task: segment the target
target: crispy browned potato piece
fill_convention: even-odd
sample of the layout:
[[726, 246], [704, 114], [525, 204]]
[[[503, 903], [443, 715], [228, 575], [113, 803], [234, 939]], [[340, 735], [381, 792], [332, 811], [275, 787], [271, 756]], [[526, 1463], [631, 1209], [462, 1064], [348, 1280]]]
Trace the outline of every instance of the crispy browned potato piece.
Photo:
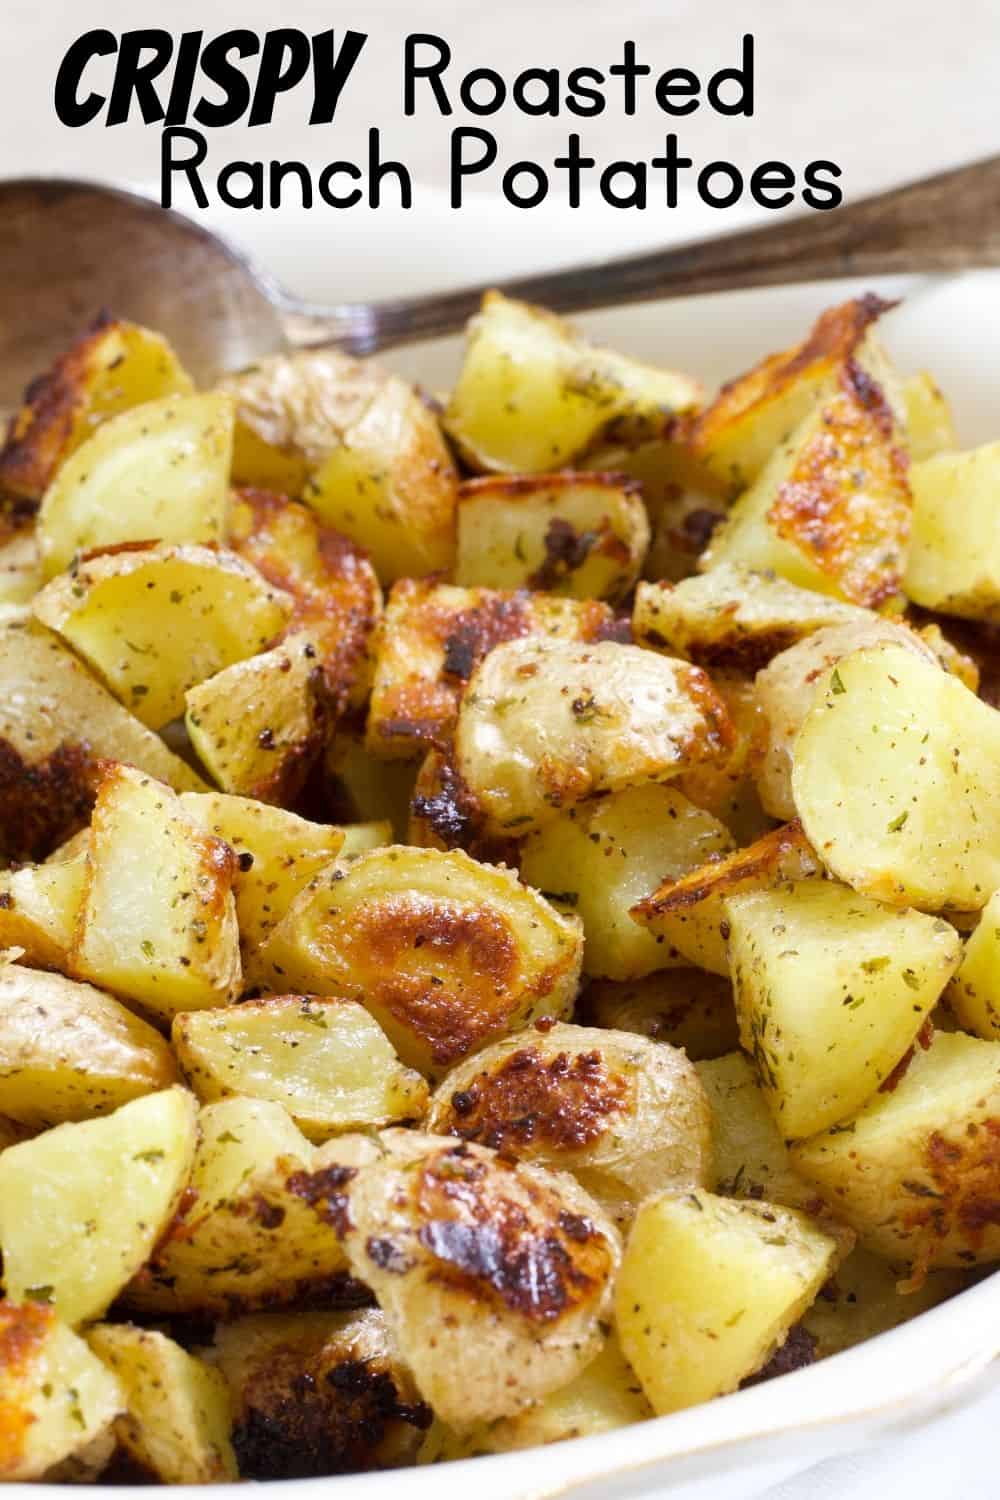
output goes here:
[[32, 382], [25, 393], [23, 405], [13, 417], [0, 456], [0, 490], [39, 500], [59, 467], [101, 421], [132, 406], [167, 396], [191, 394], [192, 384], [165, 338], [136, 324], [102, 317], [79, 337], [45, 374]]
[[730, 974], [726, 949], [727, 929], [723, 907], [725, 897], [749, 890], [768, 889], [783, 882], [821, 876], [823, 868], [796, 820], [767, 834], [748, 847], [665, 884], [631, 909], [632, 916], [669, 942], [692, 963], [723, 976]]
[[642, 1198], [661, 1189], [706, 1186], [711, 1176], [711, 1118], [708, 1102], [692, 1064], [680, 1050], [633, 1034], [559, 1023], [502, 1040], [452, 1070], [432, 1099], [426, 1127], [433, 1132], [453, 1135], [550, 1168], [571, 1172], [619, 1224], [628, 1222]]
[[609, 607], [595, 600], [577, 601], [523, 591], [514, 592], [403, 580], [392, 588], [377, 638], [375, 672], [365, 745], [374, 756], [417, 758], [429, 745], [446, 746], [452, 735], [464, 686], [487, 654], [502, 642], [524, 637], [571, 639], [588, 642], [608, 638], [617, 628]]
[[233, 1442], [242, 1478], [256, 1480], [304, 1478], [387, 1468], [413, 1461], [431, 1417], [394, 1345], [383, 1314], [375, 1308], [356, 1311], [321, 1311], [254, 1314], [217, 1327], [212, 1348], [206, 1352], [228, 1383], [234, 1406]]
[[381, 1161], [363, 1168], [349, 1187], [345, 1246], [354, 1273], [372, 1288], [422, 1395], [442, 1419], [458, 1428], [514, 1414], [573, 1379], [601, 1349], [621, 1247], [612, 1222], [570, 1175], [510, 1161], [483, 1147], [440, 1137], [393, 1130], [383, 1137], [388, 1152]]

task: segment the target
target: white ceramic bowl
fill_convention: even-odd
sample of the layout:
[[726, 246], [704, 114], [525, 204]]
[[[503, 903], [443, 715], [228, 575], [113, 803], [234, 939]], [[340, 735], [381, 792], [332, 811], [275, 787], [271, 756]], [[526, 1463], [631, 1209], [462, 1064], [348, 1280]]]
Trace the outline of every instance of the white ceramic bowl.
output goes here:
[[[672, 1500], [741, 1500], [830, 1454], [848, 1452], [878, 1437], [909, 1431], [981, 1391], [1000, 1348], [1000, 1271], [958, 1297], [879, 1338], [803, 1370], [681, 1413], [597, 1437], [507, 1455], [407, 1471], [283, 1482], [268, 1487], [275, 1499], [442, 1500], [613, 1500], [670, 1495]], [[691, 371], [711, 386], [800, 337], [822, 306], [867, 289], [906, 299], [882, 324], [887, 344], [904, 371], [928, 367], [953, 401], [963, 445], [1000, 438], [1000, 411], [996, 399], [996, 351], [1000, 346], [1000, 272], [959, 277], [836, 283], [650, 304], [579, 319], [593, 334], [635, 355]], [[394, 224], [345, 220], [335, 236], [311, 216], [261, 218], [230, 214], [213, 220], [291, 288], [317, 298], [387, 294], [511, 275], [579, 258], [593, 259], [668, 238], [665, 224], [630, 227], [627, 238], [610, 216], [552, 221], [543, 237], [515, 234], [512, 213], [482, 200], [457, 219], [427, 196], [419, 219]], [[445, 340], [391, 354], [384, 361], [432, 389], [447, 388], [458, 365], [460, 340]], [[115, 1497], [145, 1497], [149, 1491], [115, 1488]], [[42, 1485], [41, 1496], [62, 1493]]]

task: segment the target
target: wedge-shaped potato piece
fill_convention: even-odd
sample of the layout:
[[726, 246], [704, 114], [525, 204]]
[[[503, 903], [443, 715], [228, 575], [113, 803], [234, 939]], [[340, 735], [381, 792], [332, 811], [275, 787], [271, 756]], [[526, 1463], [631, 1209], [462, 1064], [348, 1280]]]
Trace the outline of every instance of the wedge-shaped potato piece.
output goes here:
[[[1000, 443], [992, 443], [964, 452], [939, 452], [912, 467], [913, 529], [904, 585], [908, 597], [918, 604], [967, 619], [1000, 622], [1000, 526], [996, 514], [996, 495], [1000, 477]], [[961, 525], [955, 525], [956, 514], [961, 516]]]
[[414, 388], [370, 362], [357, 360], [334, 351], [316, 350], [264, 360], [221, 383], [236, 399], [237, 419], [233, 473], [238, 482], [304, 496], [325, 521], [370, 550], [383, 581], [450, 567], [454, 556], [454, 515], [458, 479], [434, 414]]
[[262, 1480], [316, 1477], [394, 1467], [412, 1461], [431, 1418], [430, 1409], [420, 1401], [411, 1374], [398, 1355], [381, 1312], [374, 1308], [359, 1311], [255, 1314], [216, 1328], [211, 1357], [230, 1385], [234, 1407], [233, 1441], [243, 1479]]
[[417, 1462], [424, 1464], [465, 1458], [491, 1453], [510, 1452], [615, 1430], [648, 1419], [653, 1414], [636, 1377], [624, 1357], [617, 1336], [612, 1331], [599, 1354], [571, 1382], [520, 1413], [466, 1432], [457, 1432], [438, 1421], [429, 1429]]
[[341, 429], [320, 467], [310, 476], [302, 497], [323, 521], [366, 549], [383, 585], [403, 576], [418, 576], [449, 569], [454, 563], [458, 478], [435, 413], [415, 388], [395, 375], [381, 373], [366, 406]]
[[773, 829], [773, 821], [762, 807], [756, 784], [757, 770], [767, 742], [768, 726], [756, 697], [753, 679], [740, 674], [717, 671], [712, 674], [713, 686], [725, 704], [732, 731], [732, 739], [726, 752], [718, 759], [701, 762], [681, 775], [676, 782], [677, 789], [697, 806], [719, 819], [732, 834], [738, 846], [748, 845]]
[[345, 699], [351, 708], [363, 709], [370, 689], [373, 665], [372, 636], [382, 610], [382, 590], [366, 552], [345, 536], [321, 524], [313, 510], [280, 494], [245, 488], [234, 493], [227, 518], [227, 544], [250, 563], [270, 582], [290, 596], [294, 606], [289, 633], [309, 640], [315, 653], [314, 663], [322, 672], [325, 695], [334, 700]]
[[404, 1063], [434, 1076], [505, 1033], [522, 1028], [540, 1016], [565, 1017], [571, 1010], [578, 982], [583, 941], [577, 920], [563, 916], [507, 869], [479, 864], [463, 853], [391, 846], [336, 863], [313, 882], [295, 902], [260, 954], [259, 971], [275, 991], [317, 989], [359, 1000], [378, 1021]]
[[792, 794], [806, 835], [837, 879], [893, 904], [938, 909], [979, 910], [1000, 883], [1000, 806], [992, 794], [1000, 766], [1000, 715], [955, 678], [898, 646], [883, 645], [844, 656], [813, 704], [793, 748]]
[[813, 1186], [795, 1172], [786, 1145], [765, 1100], [751, 1062], [742, 1052], [736, 1051], [696, 1064], [696, 1070], [712, 1111], [712, 1154], [715, 1171], [714, 1188], [720, 1195], [779, 1203], [786, 1207], [816, 1211], [821, 1202]]
[[286, 810], [245, 798], [216, 793], [182, 795], [181, 808], [198, 825], [230, 845], [238, 856], [233, 881], [237, 917], [242, 943], [251, 950], [260, 945], [309, 881], [336, 858], [344, 848], [346, 833], [343, 827], [313, 823]]
[[738, 1030], [731, 985], [728, 980], [693, 967], [677, 967], [631, 981], [594, 980], [588, 985], [581, 1002], [584, 1019], [596, 1026], [634, 1033], [684, 1050], [693, 1061], [718, 1057], [738, 1047]]
[[930, 1273], [919, 1288], [900, 1287], [900, 1269], [859, 1247], [844, 1260], [803, 1317], [800, 1326], [815, 1340], [815, 1358], [821, 1359], [856, 1345], [891, 1329], [953, 1296], [967, 1284], [969, 1278], [956, 1270], [942, 1270]]
[[726, 919], [723, 907], [727, 897], [747, 891], [768, 890], [785, 882], [822, 876], [822, 865], [796, 821], [767, 834], [748, 847], [663, 884], [631, 909], [632, 916], [677, 950], [690, 963], [728, 978], [729, 974]]
[[564, 473], [548, 476], [495, 476], [468, 481], [459, 489], [458, 548], [454, 577], [459, 585], [511, 589], [526, 587], [578, 598], [620, 599], [636, 580], [650, 542], [649, 522], [637, 483], [619, 474]]
[[586, 974], [622, 980], [636, 978], [683, 961], [673, 948], [634, 920], [629, 910], [664, 879], [675, 879], [732, 850], [732, 840], [724, 825], [671, 788], [649, 782], [567, 810], [526, 839], [521, 858], [521, 877], [560, 908], [577, 913], [583, 923], [585, 939], [583, 967]]
[[938, 453], [956, 450], [959, 446], [950, 404], [928, 372], [921, 371], [903, 381], [902, 390], [905, 407], [908, 445], [912, 463], [920, 463]]
[[157, 1245], [153, 1259], [139, 1271], [125, 1293], [128, 1305], [148, 1313], [194, 1312], [228, 1318], [243, 1310], [291, 1301], [306, 1293], [329, 1293], [331, 1281], [344, 1273], [347, 1264], [338, 1236], [347, 1188], [361, 1163], [378, 1154], [368, 1137], [349, 1136], [315, 1149], [299, 1131], [284, 1108], [274, 1101], [236, 1097], [203, 1106], [198, 1117], [199, 1137], [183, 1210]]
[[196, 1112], [192, 1095], [177, 1087], [130, 1101], [106, 1118], [62, 1125], [0, 1153], [0, 1230], [6, 1294], [15, 1301], [47, 1301], [71, 1325], [100, 1316], [146, 1259], [173, 1216], [191, 1169], [195, 1148]]
[[158, 540], [167, 543], [218, 543], [223, 535], [231, 455], [233, 412], [230, 398], [215, 394], [163, 398], [132, 408], [103, 423], [63, 464], [45, 493], [39, 514], [38, 532], [44, 568], [50, 577], [68, 567], [77, 553], [138, 541]]
[[560, 810], [597, 793], [619, 790], [648, 781], [668, 781], [698, 762], [725, 753], [733, 736], [724, 704], [701, 669], [632, 646], [606, 641], [591, 645], [552, 640], [511, 641], [492, 650], [473, 675], [462, 702], [456, 734], [457, 767], [463, 779], [486, 812], [488, 832], [519, 836], [555, 817]]
[[989, 898], [978, 924], [967, 940], [959, 969], [947, 993], [948, 1004], [963, 1028], [986, 1040], [1000, 1040], [1000, 889]]
[[887, 360], [871, 331], [873, 322], [892, 305], [870, 294], [825, 310], [804, 341], [790, 349], [769, 356], [744, 375], [724, 385], [713, 403], [695, 419], [691, 436], [693, 452], [732, 494], [752, 483], [787, 436], [836, 386], [852, 368], [884, 388], [901, 419], [906, 407]]
[[48, 1471], [104, 1437], [123, 1404], [123, 1395], [117, 1381], [79, 1338], [58, 1319], [53, 1308], [36, 1300], [19, 1306], [10, 1301], [0, 1301], [0, 1481], [40, 1480]]
[[20, 523], [0, 514], [0, 606], [10, 607], [28, 604], [45, 582], [40, 556], [36, 528], [32, 523]]
[[25, 866], [0, 873], [0, 948], [20, 947], [27, 963], [42, 968], [66, 969], [72, 949], [85, 886], [87, 851], [84, 847], [70, 859]]
[[430, 745], [447, 746], [454, 730], [463, 688], [484, 657], [500, 643], [522, 637], [593, 641], [606, 638], [615, 626], [608, 606], [592, 601], [570, 601], [539, 594], [461, 588], [403, 579], [392, 588], [377, 640], [377, 657], [365, 744], [370, 753], [382, 757], [417, 757]]
[[479, 316], [470, 322], [464, 362], [444, 418], [445, 428], [467, 462], [476, 470], [533, 474], [562, 467], [591, 446], [610, 422], [627, 419], [633, 429], [662, 428], [666, 413], [687, 411], [698, 404], [702, 392], [695, 382], [671, 371], [656, 369], [588, 344], [570, 324], [547, 311], [491, 291], [485, 294]]
[[292, 601], [234, 553], [193, 546], [157, 546], [103, 554], [48, 584], [33, 604], [35, 616], [69, 643], [143, 723], [158, 729], [184, 711], [184, 691], [230, 664], [258, 652], [280, 632], [290, 615]]
[[546, 1031], [506, 1038], [452, 1070], [435, 1093], [427, 1123], [429, 1131], [453, 1135], [544, 1166], [570, 1171], [615, 1219], [627, 1221], [642, 1198], [664, 1188], [702, 1185], [710, 1179], [711, 1112], [693, 1066], [678, 1049], [626, 1033], [558, 1023]]
[[849, 361], [844, 367], [837, 390], [808, 415], [774, 453], [751, 486], [740, 497], [702, 555], [698, 567], [705, 572], [725, 562], [740, 563], [754, 569], [770, 569], [792, 583], [875, 609], [896, 597], [902, 586], [910, 528], [911, 502], [904, 437], [886, 395], [859, 366]]
[[331, 705], [326, 696], [313, 642], [308, 632], [294, 632], [272, 649], [233, 664], [186, 691], [185, 725], [192, 746], [211, 777], [226, 792], [280, 805], [296, 798], [322, 751], [330, 727]]
[[12, 964], [0, 965], [0, 1114], [35, 1130], [109, 1113], [138, 1096], [166, 1088], [177, 1080], [177, 1069], [170, 1049], [160, 1034], [109, 996], [86, 984]]
[[87, 1333], [89, 1347], [116, 1378], [124, 1394], [125, 1413], [116, 1420], [115, 1429], [120, 1445], [131, 1458], [165, 1484], [203, 1484], [237, 1479], [237, 1466], [230, 1439], [231, 1414], [229, 1392], [223, 1376], [162, 1333], [128, 1325], [101, 1324]]
[[916, 911], [892, 909], [832, 882], [816, 880], [728, 897], [723, 907], [729, 927], [729, 956], [743, 1047], [753, 1058], [765, 1096], [785, 1139], [809, 1136], [853, 1115], [894, 1070], [913, 1043], [961, 959], [961, 938], [947, 922]]
[[78, 338], [47, 372], [28, 387], [23, 404], [13, 418], [0, 457], [0, 489], [32, 500], [41, 498], [59, 468], [102, 421], [140, 404], [166, 397], [191, 395], [193, 385], [167, 341], [160, 335], [133, 323], [101, 319]]
[[704, 574], [674, 584], [641, 582], [637, 588], [632, 619], [633, 634], [638, 645], [662, 649], [706, 667], [752, 673], [792, 645], [826, 626], [870, 618], [865, 610], [801, 587], [768, 572], [758, 572], [737, 563], [723, 563]]
[[878, 1092], [848, 1126], [837, 1127], [792, 1147], [792, 1160], [797, 1170], [817, 1185], [836, 1213], [856, 1230], [863, 1245], [887, 1258], [911, 1264], [918, 1273], [929, 1268], [988, 1263], [1000, 1257], [1000, 1146], [1000, 1045], [958, 1033], [935, 1033], [928, 1050], [917, 1048], [908, 1069], [891, 1092]]
[[459, 1428], [516, 1413], [572, 1380], [599, 1351], [621, 1248], [613, 1225], [573, 1178], [524, 1163], [514, 1164], [481, 1147], [439, 1137], [390, 1132], [389, 1155], [360, 1172], [350, 1189], [345, 1243], [353, 1272], [373, 1290], [422, 1395], [445, 1422]]
[[0, 628], [0, 855], [21, 860], [43, 857], [87, 819], [93, 802], [96, 764], [103, 758], [123, 759], [179, 789], [203, 788], [202, 779], [107, 691], [59, 639], [31, 620]]
[[85, 891], [72, 958], [73, 973], [139, 1003], [151, 1016], [168, 1023], [176, 1012], [227, 1004], [239, 994], [241, 971], [236, 913], [232, 884], [238, 860], [229, 845], [202, 830], [168, 788], [128, 766], [110, 766], [101, 783], [94, 811]]
[[643, 1204], [630, 1235], [616, 1289], [616, 1317], [622, 1347], [657, 1415], [694, 1405], [733, 1390], [767, 1361], [833, 1271], [838, 1244], [798, 1211], [767, 1203], [725, 1199], [700, 1190], [682, 1195], [663, 1194]]
[[226, 1010], [181, 1014], [173, 1021], [172, 1040], [185, 1075], [200, 1099], [210, 1102], [232, 1095], [273, 1100], [283, 1105], [309, 1140], [321, 1141], [346, 1130], [379, 1127], [422, 1117], [427, 1107], [428, 1089], [422, 1076], [402, 1066], [386, 1036], [368, 1011], [357, 1001], [286, 995], [246, 1002]]
[[755, 678], [755, 698], [767, 726], [762, 753], [753, 766], [762, 806], [773, 816], [789, 821], [796, 813], [791, 784], [793, 746], [811, 705], [829, 681], [829, 674], [842, 657], [855, 650], [884, 643], [898, 645], [933, 663], [938, 659], [932, 647], [905, 624], [859, 611], [859, 619], [825, 627], [777, 655]]

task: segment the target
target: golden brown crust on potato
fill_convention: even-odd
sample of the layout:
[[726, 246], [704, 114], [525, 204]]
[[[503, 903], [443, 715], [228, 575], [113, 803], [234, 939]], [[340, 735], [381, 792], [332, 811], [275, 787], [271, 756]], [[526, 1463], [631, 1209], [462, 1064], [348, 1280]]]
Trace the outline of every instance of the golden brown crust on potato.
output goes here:
[[37, 763], [31, 763], [7, 740], [0, 736], [0, 854], [17, 861], [42, 859], [85, 824], [93, 805], [100, 768], [85, 744], [63, 743]]
[[769, 879], [788, 855], [809, 854], [811, 850], [798, 819], [793, 821], [765, 835], [755, 843], [677, 880], [667, 882], [632, 909], [637, 920], [654, 920], [659, 916], [671, 915], [698, 904], [710, 897], [737, 889], [745, 883]]

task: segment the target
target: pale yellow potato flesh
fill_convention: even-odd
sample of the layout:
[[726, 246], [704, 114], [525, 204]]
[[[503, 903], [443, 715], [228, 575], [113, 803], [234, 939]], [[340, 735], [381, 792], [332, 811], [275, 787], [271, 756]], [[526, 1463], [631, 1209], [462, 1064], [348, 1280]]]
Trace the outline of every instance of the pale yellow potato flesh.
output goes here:
[[960, 964], [947, 993], [948, 1004], [962, 1028], [986, 1040], [1000, 1040], [1000, 891], [995, 891], [984, 908], [977, 925], [967, 939]]
[[904, 585], [906, 593], [915, 603], [952, 615], [991, 622], [1000, 621], [1000, 531], [995, 504], [1000, 475], [1000, 443], [991, 443], [969, 451], [941, 451], [912, 466], [911, 479], [914, 501], [912, 534]]

